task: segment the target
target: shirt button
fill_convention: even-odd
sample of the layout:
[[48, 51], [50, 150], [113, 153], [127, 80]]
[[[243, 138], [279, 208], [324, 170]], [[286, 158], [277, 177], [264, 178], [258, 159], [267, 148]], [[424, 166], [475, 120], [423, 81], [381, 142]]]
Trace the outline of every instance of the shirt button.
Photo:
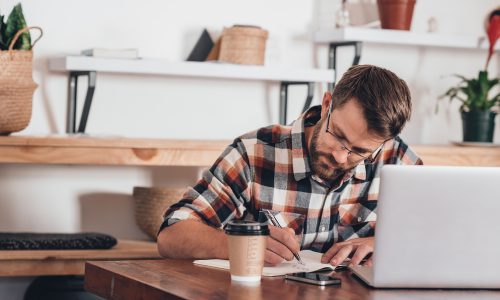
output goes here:
[[362, 220], [361, 216], [360, 218], [359, 216], [357, 219], [358, 222], [361, 222]]
[[321, 226], [320, 230], [323, 232], [324, 232], [326, 228], [324, 227], [326, 226]]

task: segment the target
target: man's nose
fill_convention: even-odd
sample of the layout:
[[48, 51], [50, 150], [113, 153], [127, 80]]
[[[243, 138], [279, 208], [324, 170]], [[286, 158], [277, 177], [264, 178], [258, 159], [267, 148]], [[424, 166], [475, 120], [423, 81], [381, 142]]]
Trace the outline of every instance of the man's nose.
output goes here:
[[338, 149], [340, 150], [336, 150], [332, 151], [332, 155], [333, 155], [337, 163], [341, 164], [346, 163], [349, 155], [349, 150], [345, 149]]

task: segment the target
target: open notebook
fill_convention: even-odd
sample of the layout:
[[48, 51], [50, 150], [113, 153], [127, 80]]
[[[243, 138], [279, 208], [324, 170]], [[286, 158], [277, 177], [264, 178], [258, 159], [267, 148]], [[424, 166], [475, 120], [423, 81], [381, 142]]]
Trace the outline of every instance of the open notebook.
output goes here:
[[[322, 253], [315, 252], [308, 250], [303, 250], [299, 252], [300, 256], [304, 263], [304, 266], [294, 259], [293, 261], [286, 261], [282, 263], [275, 266], [264, 266], [263, 271], [263, 276], [278, 276], [287, 274], [291, 273], [302, 272], [309, 272], [323, 270], [333, 270], [336, 268], [329, 264], [325, 264], [321, 263], [321, 259]], [[211, 259], [207, 260], [195, 260], [193, 264], [199, 265], [225, 269], [229, 270], [229, 261], [220, 259]]]

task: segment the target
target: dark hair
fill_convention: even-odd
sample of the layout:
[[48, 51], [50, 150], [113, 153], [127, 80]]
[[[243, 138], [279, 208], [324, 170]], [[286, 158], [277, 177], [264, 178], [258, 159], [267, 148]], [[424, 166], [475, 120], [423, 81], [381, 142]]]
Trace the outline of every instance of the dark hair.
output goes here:
[[409, 89], [405, 82], [392, 72], [386, 69], [370, 65], [358, 65], [350, 67], [336, 85], [333, 92], [333, 100], [332, 109], [339, 108], [349, 101], [354, 100], [358, 102], [361, 106], [370, 131], [385, 139], [389, 139], [398, 135], [401, 131], [411, 115], [411, 97]]

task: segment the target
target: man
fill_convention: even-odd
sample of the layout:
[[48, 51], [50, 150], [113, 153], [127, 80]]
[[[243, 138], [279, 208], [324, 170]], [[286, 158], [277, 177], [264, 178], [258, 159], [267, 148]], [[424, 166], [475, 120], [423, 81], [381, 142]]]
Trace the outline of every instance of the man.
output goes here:
[[[158, 248], [162, 256], [176, 258], [228, 258], [227, 240], [222, 228], [232, 219], [259, 219], [259, 210], [271, 209], [285, 228], [270, 227], [270, 236], [267, 241], [266, 262], [272, 264], [294, 259], [293, 254], [301, 249], [309, 249], [323, 253], [322, 262], [337, 265], [350, 256], [352, 264], [359, 264], [373, 252], [380, 168], [386, 164], [423, 164], [420, 160], [398, 136], [411, 114], [411, 97], [406, 83], [390, 71], [370, 65], [352, 66], [337, 84], [332, 95], [326, 91], [321, 106], [312, 107], [290, 126], [275, 125], [263, 128], [237, 138], [222, 154], [210, 169], [206, 171], [196, 185], [185, 193], [182, 200], [168, 209], [158, 237]], [[369, 258], [365, 264], [372, 264]]]

